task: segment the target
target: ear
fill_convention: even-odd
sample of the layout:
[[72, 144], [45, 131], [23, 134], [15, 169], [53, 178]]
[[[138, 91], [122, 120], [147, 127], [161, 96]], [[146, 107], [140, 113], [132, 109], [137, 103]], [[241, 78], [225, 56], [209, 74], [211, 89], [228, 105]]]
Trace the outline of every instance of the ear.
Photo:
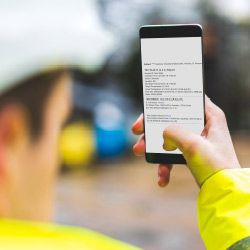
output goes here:
[[8, 159], [10, 155], [15, 155], [19, 151], [20, 151], [23, 146], [26, 141], [27, 143], [28, 135], [28, 125], [27, 114], [22, 106], [14, 105], [6, 105], [6, 107], [3, 107], [0, 112], [0, 175], [2, 175], [5, 167], [8, 165]]

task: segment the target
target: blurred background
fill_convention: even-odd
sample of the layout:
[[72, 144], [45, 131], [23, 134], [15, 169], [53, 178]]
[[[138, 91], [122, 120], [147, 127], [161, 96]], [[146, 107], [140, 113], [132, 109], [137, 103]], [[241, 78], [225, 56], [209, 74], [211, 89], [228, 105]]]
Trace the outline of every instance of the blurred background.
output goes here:
[[240, 161], [244, 167], [250, 163], [249, 149], [250, 143], [249, 131], [250, 127], [250, 5], [249, 0], [188, 0], [100, 0], [92, 2], [101, 22], [111, 33], [115, 41], [113, 48], [98, 71], [92, 72], [80, 69], [75, 70], [74, 98], [75, 106], [73, 114], [61, 137], [61, 150], [63, 170], [58, 187], [56, 221], [64, 223], [85, 226], [144, 248], [157, 250], [172, 249], [205, 249], [198, 233], [196, 214], [196, 200], [198, 189], [187, 169], [182, 166], [176, 166], [173, 171], [170, 185], [164, 189], [157, 188], [157, 166], [149, 165], [142, 159], [136, 159], [131, 152], [131, 147], [135, 140], [130, 131], [131, 124], [142, 111], [142, 97], [138, 29], [143, 24], [200, 23], [204, 29], [204, 45], [206, 94], [225, 111]]
[[[157, 166], [147, 164], [144, 160], [133, 156], [131, 148], [136, 139], [131, 133], [130, 128], [132, 123], [142, 111], [142, 89], [138, 30], [141, 25], [183, 23], [200, 23], [204, 29], [205, 89], [208, 96], [225, 111], [236, 148], [242, 166], [248, 166], [250, 162], [249, 150], [250, 142], [250, 1], [246, 0], [83, 0], [72, 1], [70, 10], [65, 0], [55, 1], [63, 10], [65, 4], [66, 22], [74, 19], [74, 11], [77, 10], [78, 14], [86, 8], [88, 13], [87, 21], [93, 25], [92, 33], [99, 33], [95, 25], [97, 21], [106, 29], [112, 43], [107, 49], [110, 53], [91, 54], [87, 55], [93, 63], [87, 67], [74, 67], [74, 107], [72, 115], [62, 132], [60, 140], [60, 150], [62, 169], [59, 180], [56, 202], [56, 222], [87, 227], [146, 249], [156, 250], [197, 249], [205, 249], [198, 233], [196, 214], [196, 200], [198, 189], [189, 172], [184, 166], [175, 166], [172, 172], [171, 182], [167, 188], [161, 189], [157, 186]], [[14, 5], [19, 5], [18, 1], [12, 1]], [[51, 13], [56, 13], [56, 9], [50, 9]], [[96, 41], [91, 45], [98, 46]], [[101, 38], [97, 43], [102, 44]]]

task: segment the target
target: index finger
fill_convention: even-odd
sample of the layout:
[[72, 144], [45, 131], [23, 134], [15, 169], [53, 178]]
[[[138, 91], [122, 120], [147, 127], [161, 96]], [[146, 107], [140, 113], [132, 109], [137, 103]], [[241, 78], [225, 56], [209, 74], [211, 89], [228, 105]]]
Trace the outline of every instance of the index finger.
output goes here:
[[144, 133], [144, 118], [143, 114], [141, 114], [132, 126], [132, 128], [131, 129], [134, 134], [139, 135]]

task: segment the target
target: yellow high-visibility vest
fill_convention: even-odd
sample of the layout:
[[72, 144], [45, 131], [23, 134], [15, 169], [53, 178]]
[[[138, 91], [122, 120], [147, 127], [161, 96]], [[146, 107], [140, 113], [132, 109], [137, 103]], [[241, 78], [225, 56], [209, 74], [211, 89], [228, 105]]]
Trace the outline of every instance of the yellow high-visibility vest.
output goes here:
[[103, 235], [87, 229], [43, 223], [0, 219], [0, 249], [7, 250], [139, 250], [139, 248], [131, 246]]
[[[199, 195], [197, 206], [198, 206], [198, 216], [200, 232], [207, 250], [224, 250], [236, 244], [250, 236], [250, 169], [227, 169], [218, 172], [205, 181], [201, 188]], [[235, 249], [250, 249], [249, 240], [246, 248], [232, 248]]]
[[[241, 240], [250, 236], [250, 169], [226, 169], [218, 172], [205, 181], [201, 188], [197, 204], [198, 208], [198, 212], [199, 228], [207, 250], [222, 250], [227, 249]], [[23, 221], [7, 220], [0, 219], [0, 249], [9, 250], [90, 250], [139, 250], [139, 248], [123, 243], [87, 229], [49, 224]]]

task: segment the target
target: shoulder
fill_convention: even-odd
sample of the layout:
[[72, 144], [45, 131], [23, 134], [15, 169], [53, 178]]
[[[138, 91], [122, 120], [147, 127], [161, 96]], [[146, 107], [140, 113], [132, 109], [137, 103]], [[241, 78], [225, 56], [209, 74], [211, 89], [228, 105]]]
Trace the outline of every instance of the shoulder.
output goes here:
[[10, 220], [0, 220], [0, 249], [11, 250], [17, 249], [20, 250], [42, 249], [51, 250], [60, 250], [77, 249], [96, 250], [139, 250], [139, 248], [134, 247], [91, 230], [78, 227], [65, 226], [53, 224]]

